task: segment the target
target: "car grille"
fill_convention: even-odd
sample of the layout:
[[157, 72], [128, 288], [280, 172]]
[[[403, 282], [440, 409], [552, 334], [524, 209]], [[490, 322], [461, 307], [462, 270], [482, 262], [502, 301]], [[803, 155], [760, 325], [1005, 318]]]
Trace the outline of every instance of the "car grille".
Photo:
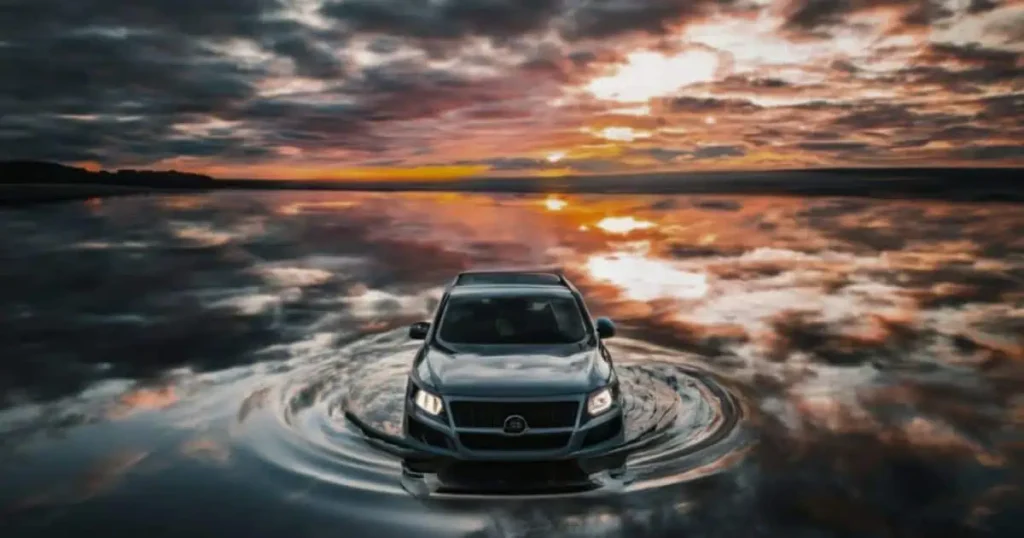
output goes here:
[[459, 436], [464, 447], [471, 450], [486, 451], [510, 451], [555, 450], [563, 448], [567, 445], [572, 433], [533, 434], [518, 436], [509, 436], [501, 434], [463, 433]]
[[575, 427], [579, 405], [579, 401], [553, 401], [535, 402], [513, 401], [509, 402], [483, 401], [455, 401], [449, 403], [455, 426], [459, 428], [502, 428], [507, 417], [514, 415], [522, 416], [526, 421], [530, 429], [547, 428], [566, 428]]

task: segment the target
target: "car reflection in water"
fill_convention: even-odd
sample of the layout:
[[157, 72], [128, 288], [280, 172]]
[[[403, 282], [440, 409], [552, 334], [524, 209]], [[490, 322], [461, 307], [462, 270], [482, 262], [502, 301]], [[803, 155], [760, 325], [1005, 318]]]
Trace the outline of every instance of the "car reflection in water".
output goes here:
[[[194, 533], [197, 524], [217, 532], [277, 535], [315, 524], [364, 536], [480, 536], [547, 528], [549, 535], [614, 528], [642, 535], [712, 534], [722, 529], [776, 536], [857, 532], [864, 535], [1023, 535], [1019, 520], [1024, 394], [1024, 213], [1015, 205], [753, 197], [525, 196], [282, 193], [262, 194], [220, 193], [208, 196], [124, 198], [0, 213], [0, 254], [6, 283], [0, 290], [1, 333], [0, 515], [10, 536], [33, 532], [64, 536], [102, 519], [105, 532]], [[447, 506], [413, 500], [402, 488], [400, 459], [375, 448], [342, 418], [348, 401], [381, 430], [400, 435], [404, 385], [416, 343], [393, 335], [434, 311], [451, 274], [486, 265], [561, 266], [597, 314], [617, 320], [616, 357], [629, 357], [633, 387], [651, 390], [653, 377], [683, 394], [700, 394], [674, 367], [699, 366], [726, 380], [743, 405], [756, 447], [742, 459], [719, 453], [699, 474], [658, 461], [634, 462], [659, 472], [646, 485], [585, 502], [544, 499]], [[671, 442], [689, 443], [713, 412], [691, 406], [697, 397], [680, 404], [682, 435]], [[628, 411], [657, 424], [658, 396]]]

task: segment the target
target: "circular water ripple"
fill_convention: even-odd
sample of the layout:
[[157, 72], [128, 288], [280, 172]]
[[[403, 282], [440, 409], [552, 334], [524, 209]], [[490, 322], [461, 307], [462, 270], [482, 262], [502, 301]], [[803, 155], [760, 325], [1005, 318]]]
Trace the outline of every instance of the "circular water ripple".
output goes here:
[[[402, 414], [402, 399], [411, 362], [419, 343], [408, 340], [403, 329], [351, 342], [328, 357], [312, 358], [282, 374], [281, 381], [251, 392], [238, 414], [247, 416], [235, 439], [274, 469], [312, 480], [318, 486], [332, 486], [385, 494], [408, 495], [402, 485], [402, 447], [386, 440], [400, 438]], [[711, 374], [685, 354], [621, 337], [609, 345], [620, 375], [626, 409], [626, 443], [621, 449], [628, 454], [627, 478], [619, 493], [662, 487], [714, 473], [744, 452], [749, 440], [742, 429], [742, 404]], [[584, 494], [601, 494], [601, 488]]]

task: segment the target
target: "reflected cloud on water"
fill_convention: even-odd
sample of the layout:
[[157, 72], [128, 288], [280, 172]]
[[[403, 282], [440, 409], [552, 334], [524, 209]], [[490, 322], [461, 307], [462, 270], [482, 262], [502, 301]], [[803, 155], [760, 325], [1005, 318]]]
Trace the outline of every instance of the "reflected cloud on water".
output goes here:
[[[583, 291], [596, 314], [613, 317], [626, 337], [678, 349], [728, 382], [746, 404], [758, 447], [693, 501], [684, 490], [622, 499], [675, 513], [645, 528], [705, 535], [748, 535], [755, 524], [769, 534], [829, 532], [983, 535], [1013, 535], [1012, 510], [1024, 501], [1024, 274], [1024, 212], [1014, 205], [751, 197], [657, 197], [430, 194], [221, 193], [205, 196], [124, 198], [0, 213], [0, 254], [7, 286], [0, 290], [0, 348], [6, 358], [0, 372], [0, 451], [34, 455], [26, 470], [51, 457], [72, 476], [90, 476], [83, 468], [123, 469], [160, 461], [193, 477], [197, 487], [237, 487], [217, 474], [259, 465], [238, 438], [243, 427], [265, 421], [276, 375], [333, 358], [350, 343], [424, 318], [434, 309], [444, 283], [458, 270], [483, 266], [561, 266]], [[592, 504], [576, 516], [568, 506], [546, 509], [527, 502], [522, 509], [434, 511], [436, 535], [522, 536], [573, 535], [573, 527], [613, 536], [636, 529], [642, 509], [597, 508]], [[51, 487], [21, 470], [0, 505], [13, 507]], [[350, 512], [378, 497], [339, 500]], [[144, 491], [121, 482], [99, 490]], [[464, 517], [460, 532], [440, 521]], [[354, 432], [343, 430], [344, 443], [358, 443]], [[122, 452], [147, 456], [104, 460]], [[282, 489], [306, 490], [282, 478]], [[164, 480], [156, 471], [140, 482]]]

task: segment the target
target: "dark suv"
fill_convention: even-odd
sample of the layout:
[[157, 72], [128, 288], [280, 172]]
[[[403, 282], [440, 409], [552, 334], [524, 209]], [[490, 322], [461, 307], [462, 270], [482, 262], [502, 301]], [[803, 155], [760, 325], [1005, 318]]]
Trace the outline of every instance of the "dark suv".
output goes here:
[[592, 319], [578, 290], [561, 273], [550, 271], [474, 271], [461, 273], [448, 285], [431, 322], [418, 322], [409, 327], [410, 338], [425, 340], [413, 362], [406, 390], [403, 429], [407, 442], [427, 454], [462, 461], [544, 461], [573, 460], [584, 465], [624, 442], [624, 419], [619, 384], [611, 356], [602, 341], [615, 335], [614, 324], [606, 318]]

